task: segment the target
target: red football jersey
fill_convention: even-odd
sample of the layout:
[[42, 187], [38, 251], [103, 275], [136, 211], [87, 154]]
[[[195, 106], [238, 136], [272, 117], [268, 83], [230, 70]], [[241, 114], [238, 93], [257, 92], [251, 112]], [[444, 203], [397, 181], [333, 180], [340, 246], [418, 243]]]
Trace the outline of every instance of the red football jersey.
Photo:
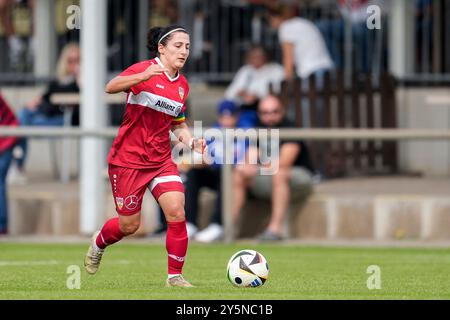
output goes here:
[[[0, 125], [3, 126], [17, 126], [18, 122], [14, 113], [11, 109], [10, 107], [0, 94]], [[0, 137], [0, 153], [10, 148], [17, 142], [17, 138], [15, 137]]]
[[[128, 91], [126, 109], [118, 134], [114, 141], [108, 156], [108, 162], [114, 165], [131, 168], [153, 168], [160, 167], [168, 161], [172, 161], [171, 156], [171, 145], [169, 132], [172, 124], [181, 123], [185, 120], [184, 115], [186, 99], [189, 91], [187, 80], [179, 73], [173, 79], [166, 73], [153, 77], [134, 86]], [[163, 64], [156, 58], [134, 64], [120, 74], [120, 76], [126, 76], [143, 72], [152, 64]]]

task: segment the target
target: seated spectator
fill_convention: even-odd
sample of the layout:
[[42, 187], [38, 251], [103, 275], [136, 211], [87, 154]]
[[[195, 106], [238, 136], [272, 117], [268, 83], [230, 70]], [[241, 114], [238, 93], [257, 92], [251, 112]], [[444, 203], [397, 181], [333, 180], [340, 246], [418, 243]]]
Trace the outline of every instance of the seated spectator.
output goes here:
[[[55, 93], [75, 92], [79, 93], [80, 50], [77, 44], [68, 44], [63, 49], [57, 65], [57, 80], [51, 82], [43, 95], [38, 97], [31, 101], [20, 111], [18, 116], [21, 126], [62, 126], [64, 123], [64, 111], [62, 107], [51, 103], [51, 95]], [[24, 168], [27, 152], [27, 138], [22, 138], [19, 142], [18, 148], [20, 147], [19, 151], [15, 151], [17, 164], [17, 168], [23, 179], [24, 177]], [[79, 115], [78, 108], [75, 108], [72, 119], [72, 125], [78, 125], [79, 119]]]
[[[0, 137], [0, 235], [7, 234], [8, 206], [8, 201], [6, 187], [6, 179], [9, 167], [11, 162], [12, 156], [12, 150], [17, 141], [16, 137]], [[11, 109], [7, 104], [0, 94], [0, 126], [17, 126], [18, 122], [14, 114]]]
[[[193, 166], [187, 173], [187, 178], [185, 184], [186, 203], [185, 207], [186, 213], [186, 218], [192, 226], [196, 225], [199, 205], [198, 201], [200, 189], [204, 187], [208, 188], [217, 192], [217, 197], [213, 213], [209, 224], [206, 228], [195, 234], [194, 239], [201, 242], [210, 242], [218, 240], [223, 237], [222, 217], [221, 166], [224, 160], [224, 143], [219, 137], [215, 137], [215, 139], [208, 141], [209, 152], [214, 160], [211, 165], [205, 164]], [[229, 101], [223, 101], [218, 108], [218, 119], [215, 128], [235, 128], [239, 118], [239, 110], [237, 106]], [[235, 163], [245, 155], [246, 143], [241, 141], [234, 144], [235, 157], [234, 161]]]
[[283, 67], [277, 63], [270, 62], [267, 51], [263, 47], [258, 45], [253, 47], [247, 54], [246, 59], [246, 64], [240, 68], [228, 88], [225, 93], [225, 98], [231, 100], [240, 105], [241, 110], [240, 125], [243, 127], [253, 127], [256, 120], [256, 111], [259, 100], [265, 97], [270, 93], [271, 88], [276, 95], [280, 92], [281, 82], [284, 77]]
[[[234, 171], [234, 203], [233, 218], [236, 222], [245, 201], [248, 188], [257, 197], [271, 198], [272, 204], [270, 222], [265, 232], [259, 236], [260, 240], [283, 240], [283, 224], [291, 197], [291, 193], [306, 195], [311, 191], [312, 181], [313, 166], [311, 162], [306, 144], [300, 141], [281, 140], [279, 147], [279, 158], [274, 160], [278, 170], [274, 175], [258, 175], [259, 164], [249, 164], [237, 165]], [[294, 124], [289, 121], [285, 118], [285, 110], [279, 98], [271, 95], [261, 100], [258, 107], [258, 122], [257, 127], [262, 128], [287, 128], [294, 127]], [[247, 152], [260, 155], [262, 151], [263, 146], [260, 142], [259, 149], [255, 149], [252, 145]], [[273, 163], [268, 164], [273, 166]]]

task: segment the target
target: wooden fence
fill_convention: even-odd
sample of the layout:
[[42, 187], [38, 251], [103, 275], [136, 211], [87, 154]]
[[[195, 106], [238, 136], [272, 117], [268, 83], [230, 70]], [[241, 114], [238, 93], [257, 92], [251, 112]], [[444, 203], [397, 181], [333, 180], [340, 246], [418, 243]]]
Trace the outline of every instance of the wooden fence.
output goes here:
[[[281, 97], [284, 105], [291, 109], [289, 113], [294, 115], [297, 127], [322, 128], [396, 128], [397, 124], [396, 115], [395, 82], [392, 76], [386, 73], [375, 80], [371, 74], [356, 74], [352, 76], [351, 86], [345, 87], [343, 73], [337, 72], [332, 75], [328, 73], [324, 76], [322, 87], [318, 88], [315, 76], [311, 76], [308, 80], [308, 86], [306, 90], [302, 89], [301, 80], [297, 79], [282, 84]], [[329, 178], [351, 175], [393, 173], [397, 171], [397, 141], [370, 141], [324, 142], [314, 141], [308, 142], [314, 163], [319, 171], [325, 176]]]

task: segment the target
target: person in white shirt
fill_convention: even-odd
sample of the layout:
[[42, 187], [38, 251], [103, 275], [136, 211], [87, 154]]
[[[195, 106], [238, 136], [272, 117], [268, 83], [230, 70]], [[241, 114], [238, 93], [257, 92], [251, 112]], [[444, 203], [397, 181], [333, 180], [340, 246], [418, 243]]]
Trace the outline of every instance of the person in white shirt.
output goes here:
[[279, 93], [281, 89], [281, 83], [284, 78], [284, 71], [282, 66], [278, 63], [270, 62], [267, 51], [262, 46], [256, 45], [247, 52], [246, 59], [246, 64], [239, 69], [225, 93], [225, 99], [233, 101], [240, 106], [241, 110], [240, 125], [244, 127], [248, 126], [252, 127], [256, 120], [256, 111], [259, 100], [266, 97], [270, 93]]
[[[320, 31], [315, 24], [306, 19], [296, 16], [296, 11], [291, 6], [280, 4], [269, 8], [268, 16], [270, 24], [272, 28], [278, 30], [278, 36], [282, 51], [282, 58], [286, 80], [292, 80], [297, 76], [301, 79], [303, 92], [308, 92], [309, 88], [309, 77], [314, 75], [316, 80], [316, 89], [320, 92], [323, 87], [324, 77], [325, 73], [332, 70], [334, 66], [324, 39]], [[302, 126], [307, 127], [312, 127], [309, 122], [310, 116], [310, 112], [316, 112], [319, 123], [324, 123], [323, 107], [319, 97], [314, 106], [309, 106], [309, 102], [306, 98], [302, 102]], [[295, 119], [295, 108], [289, 108], [288, 113], [288, 118], [292, 120]]]
[[294, 78], [295, 72], [302, 79], [306, 79], [312, 74], [326, 70], [331, 70], [333, 67], [333, 63], [320, 30], [309, 20], [295, 16], [295, 11], [286, 5], [279, 5], [269, 9], [269, 18], [271, 27], [278, 30], [278, 36], [282, 50], [282, 57], [286, 80]]

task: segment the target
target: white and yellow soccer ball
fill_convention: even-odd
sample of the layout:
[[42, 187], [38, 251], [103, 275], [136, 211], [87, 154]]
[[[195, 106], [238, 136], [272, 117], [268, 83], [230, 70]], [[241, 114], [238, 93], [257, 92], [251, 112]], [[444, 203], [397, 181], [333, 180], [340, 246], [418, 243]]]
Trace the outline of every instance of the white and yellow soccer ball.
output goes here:
[[234, 286], [241, 287], [258, 287], [263, 285], [268, 278], [269, 272], [269, 267], [266, 259], [262, 254], [253, 250], [247, 249], [236, 252], [230, 259], [227, 266], [227, 276], [229, 280]]

